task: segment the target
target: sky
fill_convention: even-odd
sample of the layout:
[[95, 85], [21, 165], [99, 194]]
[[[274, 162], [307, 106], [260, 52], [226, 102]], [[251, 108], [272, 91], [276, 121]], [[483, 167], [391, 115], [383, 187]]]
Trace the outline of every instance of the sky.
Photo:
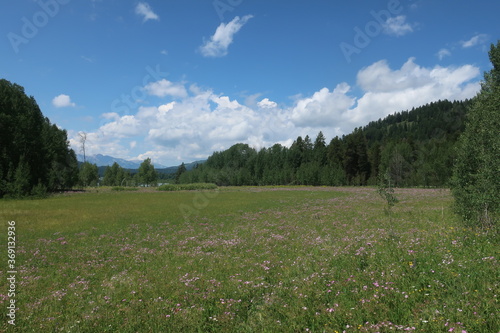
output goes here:
[[236, 143], [246, 143], [259, 150], [277, 143], [288, 146], [299, 136], [309, 135], [313, 141], [321, 130], [328, 141], [388, 115], [439, 100], [461, 100], [474, 97], [479, 91], [483, 73], [491, 68], [488, 53], [491, 43], [496, 44], [500, 36], [500, 2], [496, 0], [358, 0], [354, 1], [298, 0], [152, 0], [144, 1], [110, 0], [1, 0], [0, 23], [0, 77], [23, 86], [27, 95], [34, 97], [43, 113], [53, 123], [67, 131], [71, 147], [81, 154], [80, 133], [87, 133], [86, 155], [101, 154], [132, 160], [152, 159], [153, 163], [169, 166], [201, 160]]

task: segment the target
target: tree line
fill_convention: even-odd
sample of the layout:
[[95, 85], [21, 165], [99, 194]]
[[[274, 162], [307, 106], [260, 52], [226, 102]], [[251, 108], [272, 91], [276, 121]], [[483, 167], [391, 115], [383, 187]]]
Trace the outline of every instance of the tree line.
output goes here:
[[48, 118], [44, 117], [34, 98], [26, 96], [23, 87], [3, 79], [0, 82], [0, 198], [8, 195], [16, 197], [31, 195], [42, 195], [48, 191], [53, 191], [73, 187], [78, 181], [78, 166], [76, 156], [73, 150], [69, 148], [66, 131], [51, 123]]
[[179, 182], [211, 182], [221, 185], [325, 185], [333, 186], [352, 185], [376, 185], [381, 174], [389, 172], [395, 186], [445, 186], [449, 185], [455, 152], [453, 148], [464, 127], [467, 110], [471, 102], [468, 100], [451, 102], [446, 100], [431, 103], [408, 111], [399, 112], [354, 130], [351, 134], [331, 139], [329, 143], [320, 131], [313, 141], [310, 136], [298, 137], [289, 148], [278, 144], [258, 150], [239, 142], [225, 151], [215, 152], [202, 164], [188, 172], [184, 172], [179, 178]]
[[[79, 165], [75, 152], [70, 148], [66, 130], [59, 128], [43, 115], [34, 98], [26, 95], [23, 87], [1, 78], [0, 83], [0, 197], [44, 196], [48, 193], [81, 187], [96, 186], [100, 179], [96, 165], [86, 162]], [[136, 175], [131, 175], [116, 164], [106, 170], [103, 182], [108, 185], [118, 185], [123, 184], [123, 179], [132, 180], [137, 184], [155, 185], [158, 177], [150, 159], [146, 159], [141, 165]]]

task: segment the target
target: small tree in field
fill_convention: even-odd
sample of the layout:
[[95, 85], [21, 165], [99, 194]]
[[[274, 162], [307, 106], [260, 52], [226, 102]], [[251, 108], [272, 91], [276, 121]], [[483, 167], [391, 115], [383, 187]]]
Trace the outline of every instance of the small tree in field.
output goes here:
[[139, 182], [145, 185], [151, 186], [155, 186], [157, 182], [158, 177], [155, 169], [151, 162], [151, 158], [148, 158], [142, 162], [140, 166], [137, 174]]
[[500, 41], [496, 46], [492, 45], [489, 54], [493, 67], [490, 71], [485, 73], [480, 92], [476, 97], [469, 111], [465, 130], [459, 139], [452, 183], [452, 189], [455, 200], [455, 210], [468, 225], [487, 227], [495, 226], [498, 221], [498, 215], [500, 207], [500, 137], [499, 133], [500, 123]]
[[392, 218], [392, 207], [400, 201], [397, 198], [394, 194], [393, 182], [391, 179], [391, 175], [388, 169], [384, 174], [381, 174], [379, 178], [379, 182], [377, 191], [380, 196], [386, 201], [387, 205], [384, 209], [385, 213], [389, 216], [389, 220], [391, 229], [391, 234], [395, 233], [393, 232]]
[[99, 180], [98, 168], [96, 164], [93, 164], [89, 162], [85, 162], [81, 164], [79, 175], [80, 183], [83, 187], [92, 186], [97, 186], [97, 184]]

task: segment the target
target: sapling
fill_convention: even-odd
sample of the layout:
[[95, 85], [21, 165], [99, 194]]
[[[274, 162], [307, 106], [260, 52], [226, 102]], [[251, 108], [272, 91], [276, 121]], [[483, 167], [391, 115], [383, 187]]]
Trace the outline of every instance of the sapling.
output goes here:
[[391, 183], [391, 177], [389, 171], [388, 171], [379, 177], [379, 183], [377, 191], [380, 196], [385, 200], [387, 204], [384, 208], [384, 212], [389, 216], [389, 219], [391, 231], [391, 235], [394, 235], [392, 219], [392, 207], [400, 201], [397, 198], [394, 194], [394, 190]]

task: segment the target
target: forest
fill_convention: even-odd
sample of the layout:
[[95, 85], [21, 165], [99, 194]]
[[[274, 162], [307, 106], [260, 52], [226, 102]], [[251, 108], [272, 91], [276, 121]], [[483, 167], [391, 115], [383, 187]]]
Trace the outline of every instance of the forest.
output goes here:
[[51, 123], [48, 118], [44, 117], [34, 98], [26, 96], [23, 87], [3, 79], [0, 82], [0, 198], [7, 196], [20, 197], [28, 195], [42, 196], [49, 192], [73, 187], [77, 184], [79, 171], [75, 152], [69, 146], [66, 131]]
[[178, 179], [180, 183], [211, 182], [220, 185], [325, 185], [331, 186], [354, 185], [375, 185], [382, 174], [389, 173], [393, 186], [400, 187], [418, 186], [431, 187], [439, 187], [448, 186], [456, 153], [454, 147], [458, 138], [463, 131], [470, 100], [452, 102], [446, 100], [434, 102], [408, 111], [398, 112], [360, 128], [356, 128], [351, 134], [333, 138], [328, 144], [323, 133], [319, 132], [313, 141], [309, 136], [297, 138], [289, 148], [278, 144], [258, 151], [246, 144], [238, 143], [224, 151], [214, 152], [205, 163], [199, 165], [191, 171], [183, 172]]

